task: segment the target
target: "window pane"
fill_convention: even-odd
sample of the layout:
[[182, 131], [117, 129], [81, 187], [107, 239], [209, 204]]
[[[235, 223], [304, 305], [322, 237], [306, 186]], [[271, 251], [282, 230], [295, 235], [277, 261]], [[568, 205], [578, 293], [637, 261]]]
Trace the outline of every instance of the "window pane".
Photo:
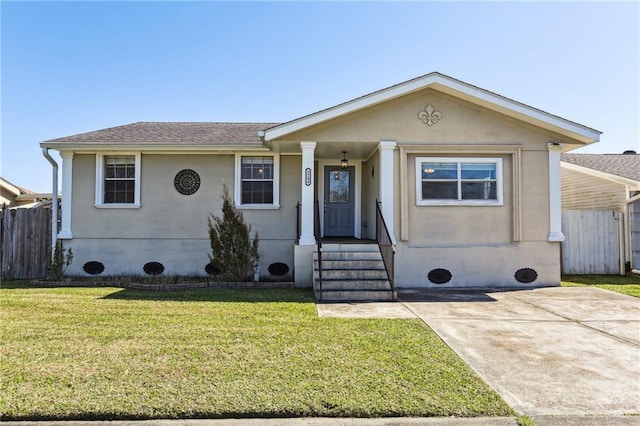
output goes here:
[[242, 157], [241, 162], [241, 179], [273, 179], [273, 157]]
[[349, 203], [349, 171], [345, 170], [335, 170], [331, 172], [330, 180], [329, 197], [329, 201], [332, 203]]
[[436, 182], [422, 181], [422, 200], [437, 199], [450, 199], [457, 200], [457, 182]]
[[496, 179], [496, 163], [462, 163], [461, 166], [461, 179]]
[[270, 181], [242, 181], [241, 200], [241, 204], [273, 204], [273, 183]]
[[422, 163], [422, 179], [457, 179], [457, 163], [434, 163]]
[[462, 182], [462, 200], [497, 200], [496, 182]]

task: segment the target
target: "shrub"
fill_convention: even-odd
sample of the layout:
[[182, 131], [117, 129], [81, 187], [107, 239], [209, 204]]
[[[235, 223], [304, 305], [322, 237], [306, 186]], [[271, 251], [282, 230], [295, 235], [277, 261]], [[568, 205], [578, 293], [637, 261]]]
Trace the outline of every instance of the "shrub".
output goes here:
[[258, 249], [258, 233], [254, 233], [254, 238], [250, 240], [251, 225], [246, 223], [241, 212], [236, 209], [227, 188], [224, 184], [221, 196], [223, 202], [222, 211], [222, 217], [209, 214], [208, 227], [212, 253], [209, 257], [211, 269], [216, 268], [221, 272], [221, 278], [228, 281], [239, 282], [246, 281], [248, 276], [252, 274], [258, 263], [259, 258]]
[[73, 253], [71, 248], [65, 251], [62, 240], [57, 240], [54, 250], [53, 256], [50, 259], [50, 268], [51, 277], [55, 280], [61, 280], [63, 277], [66, 270], [73, 260]]

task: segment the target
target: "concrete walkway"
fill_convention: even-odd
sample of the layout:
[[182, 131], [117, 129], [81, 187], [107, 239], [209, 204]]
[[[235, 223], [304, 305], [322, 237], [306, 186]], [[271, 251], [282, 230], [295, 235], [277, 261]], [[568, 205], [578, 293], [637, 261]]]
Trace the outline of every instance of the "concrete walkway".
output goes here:
[[[385, 307], [381, 304], [366, 304], [320, 307], [318, 312], [325, 311], [326, 316], [374, 316], [406, 318], [409, 312], [423, 320], [517, 411], [545, 423], [555, 418], [546, 416], [617, 416], [640, 412], [640, 299], [595, 288], [553, 288], [513, 291], [445, 291], [405, 290], [399, 292], [400, 303]], [[626, 417], [628, 421], [640, 424], [640, 417]]]

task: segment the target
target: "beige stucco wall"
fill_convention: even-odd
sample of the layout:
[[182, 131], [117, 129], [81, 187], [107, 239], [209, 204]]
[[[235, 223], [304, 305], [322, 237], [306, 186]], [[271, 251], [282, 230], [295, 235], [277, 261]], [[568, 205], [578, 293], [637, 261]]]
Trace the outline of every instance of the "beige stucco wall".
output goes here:
[[563, 167], [561, 171], [562, 181], [562, 208], [568, 210], [586, 209], [599, 210], [613, 210], [625, 212], [627, 204], [626, 200], [627, 192], [626, 185], [614, 182], [569, 169]]
[[369, 239], [376, 239], [376, 212], [375, 203], [379, 196], [379, 186], [380, 156], [377, 151], [369, 160], [363, 163], [362, 172], [362, 177], [361, 181], [363, 186], [362, 197], [362, 238]]
[[[158, 261], [164, 264], [168, 275], [202, 275], [210, 253], [207, 223], [208, 213], [220, 215], [222, 203], [219, 195], [225, 182], [233, 195], [234, 181], [234, 156], [201, 154], [183, 155], [143, 154], [141, 160], [141, 207], [137, 209], [95, 208], [95, 154], [76, 154], [73, 160], [72, 232], [75, 238], [67, 244], [74, 249], [74, 263], [68, 270], [69, 274], [83, 274], [82, 265], [89, 260], [98, 260], [105, 264], [105, 274], [143, 274], [142, 267], [148, 261]], [[300, 156], [282, 156], [280, 163], [281, 180], [288, 183], [280, 186], [280, 208], [268, 210], [242, 210], [245, 218], [260, 235], [260, 272], [268, 277], [267, 266], [274, 262], [287, 263], [293, 273], [293, 243], [295, 239], [296, 204], [300, 193]], [[188, 196], [182, 195], [175, 190], [173, 181], [177, 172], [187, 168], [195, 170], [201, 177], [201, 186], [195, 194]]]

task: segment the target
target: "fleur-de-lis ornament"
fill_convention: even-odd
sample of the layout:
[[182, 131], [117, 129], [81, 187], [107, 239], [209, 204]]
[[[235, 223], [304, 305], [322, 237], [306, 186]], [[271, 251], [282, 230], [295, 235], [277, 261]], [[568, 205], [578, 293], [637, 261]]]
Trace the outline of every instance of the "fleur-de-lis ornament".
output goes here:
[[418, 117], [421, 121], [429, 126], [435, 124], [442, 118], [442, 114], [434, 109], [430, 103], [425, 108], [418, 113]]

